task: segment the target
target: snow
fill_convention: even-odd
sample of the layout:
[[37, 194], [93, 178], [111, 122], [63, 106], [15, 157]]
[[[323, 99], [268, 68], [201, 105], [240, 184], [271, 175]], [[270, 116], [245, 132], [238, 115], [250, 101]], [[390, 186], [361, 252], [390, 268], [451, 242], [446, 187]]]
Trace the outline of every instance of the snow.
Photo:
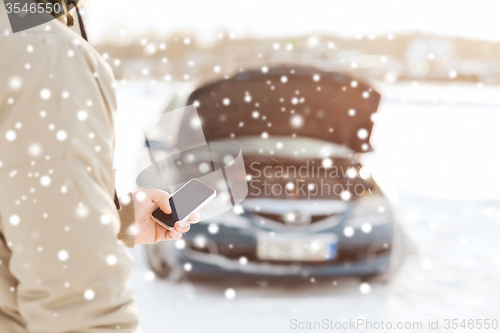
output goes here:
[[[56, 138], [60, 141], [65, 141], [67, 137], [67, 132], [63, 130], [59, 130], [56, 134]], [[50, 128], [50, 125], [49, 126]]]
[[49, 89], [45, 88], [40, 91], [40, 97], [45, 100], [49, 99], [51, 95], [51, 91]]
[[60, 261], [64, 261], [68, 260], [69, 256], [68, 252], [65, 250], [60, 250], [58, 253], [58, 258]]
[[9, 141], [14, 141], [16, 139], [17, 135], [15, 131], [13, 130], [8, 130], [5, 135], [6, 139]]
[[49, 176], [45, 175], [40, 178], [40, 184], [45, 187], [50, 185], [51, 183], [51, 178]]
[[106, 257], [106, 261], [108, 265], [113, 266], [117, 263], [117, 257], [115, 255], [111, 254]]
[[84, 294], [84, 298], [89, 301], [93, 299], [94, 299], [95, 295], [95, 293], [92, 289], [89, 289], [85, 290]]
[[[132, 251], [136, 264], [129, 281], [134, 288], [143, 331], [150, 333], [203, 331], [208, 332], [281, 332], [289, 329], [290, 320], [319, 321], [323, 319], [346, 320], [360, 318], [389, 321], [423, 321], [451, 318], [496, 318], [500, 310], [500, 295], [498, 291], [500, 256], [498, 237], [500, 230], [500, 194], [493, 184], [500, 184], [500, 160], [497, 153], [500, 97], [498, 87], [484, 86], [481, 90], [475, 85], [431, 85], [420, 83], [417, 87], [410, 84], [376, 87], [383, 95], [371, 142], [376, 150], [364, 159], [366, 170], [359, 173], [371, 173], [388, 192], [406, 235], [408, 254], [399, 272], [386, 284], [379, 282], [362, 283], [359, 279], [351, 278], [264, 279], [259, 277], [247, 279], [234, 279], [223, 276], [217, 279], [198, 281], [155, 278], [147, 264], [144, 246], [137, 246]], [[133, 151], [124, 142], [139, 120], [159, 111], [172, 90], [167, 87], [146, 88], [142, 86], [117, 87], [119, 107], [117, 130], [117, 187], [134, 181]], [[234, 299], [225, 298], [228, 289], [234, 290]], [[181, 248], [186, 245], [180, 239], [175, 244]], [[165, 322], [165, 315], [176, 319]], [[386, 208], [382, 206], [377, 210], [383, 212]], [[129, 103], [122, 101], [125, 94]]]
[[20, 223], [20, 219], [18, 215], [11, 215], [9, 218], [9, 223], [14, 226], [16, 226]]

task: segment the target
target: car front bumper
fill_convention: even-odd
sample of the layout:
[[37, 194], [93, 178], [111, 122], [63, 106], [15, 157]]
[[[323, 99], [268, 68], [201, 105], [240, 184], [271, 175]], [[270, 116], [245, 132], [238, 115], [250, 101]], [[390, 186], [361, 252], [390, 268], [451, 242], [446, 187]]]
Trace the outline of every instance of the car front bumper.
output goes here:
[[308, 277], [345, 276], [368, 276], [382, 273], [388, 270], [390, 266], [390, 253], [366, 260], [362, 260], [354, 263], [343, 263], [331, 262], [319, 264], [295, 263], [285, 264], [261, 261], [249, 261], [243, 264], [237, 259], [231, 259], [221, 255], [197, 252], [189, 249], [185, 249], [181, 251], [177, 251], [176, 262], [183, 269], [186, 263], [190, 264], [190, 268], [187, 274], [208, 275], [238, 275], [261, 276], [285, 276]]

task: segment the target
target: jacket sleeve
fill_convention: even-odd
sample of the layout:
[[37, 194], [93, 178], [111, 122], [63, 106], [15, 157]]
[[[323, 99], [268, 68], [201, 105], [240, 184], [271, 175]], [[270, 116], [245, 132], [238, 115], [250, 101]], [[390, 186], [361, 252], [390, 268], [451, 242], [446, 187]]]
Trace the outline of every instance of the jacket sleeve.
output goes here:
[[120, 230], [118, 234], [118, 239], [122, 240], [128, 248], [135, 248], [135, 231], [134, 233], [135, 218], [134, 201], [132, 193], [128, 193], [127, 195], [119, 199], [120, 205], [119, 213], [121, 225], [120, 226]]
[[[0, 69], [8, 77], [22, 74], [21, 68], [28, 62], [32, 64], [28, 75], [20, 77], [22, 84], [20, 89], [14, 90], [0, 82], [0, 101], [12, 101], [0, 105], [1, 127], [2, 138], [9, 137], [0, 144], [2, 163], [0, 167], [0, 202], [1, 228], [11, 252], [9, 267], [18, 284], [13, 287], [17, 295], [18, 310], [27, 323], [28, 331], [40, 333], [71, 332], [137, 332], [138, 317], [133, 304], [133, 293], [126, 281], [133, 268], [133, 261], [122, 241], [117, 239], [120, 228], [120, 218], [113, 201], [114, 188], [113, 153], [113, 134], [111, 86], [104, 78], [110, 74], [95, 60], [96, 56], [68, 38], [60, 38], [55, 34], [47, 34], [41, 40], [32, 35], [23, 36], [17, 62], [11, 62]], [[27, 44], [33, 47], [34, 53], [25, 52]]]

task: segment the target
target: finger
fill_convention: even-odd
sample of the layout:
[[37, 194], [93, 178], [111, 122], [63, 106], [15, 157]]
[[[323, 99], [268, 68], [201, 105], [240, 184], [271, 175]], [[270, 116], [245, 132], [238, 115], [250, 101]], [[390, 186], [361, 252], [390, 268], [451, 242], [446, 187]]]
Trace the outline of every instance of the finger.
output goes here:
[[177, 221], [174, 225], [174, 229], [179, 232], [183, 233], [189, 231], [190, 227], [190, 224], [187, 222], [181, 221]]
[[157, 226], [156, 234], [156, 238], [155, 242], [168, 240], [171, 238], [170, 235], [170, 231], [161, 226]]
[[176, 240], [181, 238], [182, 237], [182, 233], [179, 232], [174, 229], [172, 229], [168, 232], [170, 233], [170, 237], [172, 240]]
[[170, 194], [164, 191], [157, 189], [142, 189], [139, 191], [142, 191], [148, 195], [152, 201], [156, 203], [164, 213], [169, 214], [173, 213], [172, 212], [169, 202]]
[[190, 215], [190, 217], [187, 222], [192, 223], [190, 224], [198, 223], [200, 219], [200, 217], [199, 213], [194, 213]]

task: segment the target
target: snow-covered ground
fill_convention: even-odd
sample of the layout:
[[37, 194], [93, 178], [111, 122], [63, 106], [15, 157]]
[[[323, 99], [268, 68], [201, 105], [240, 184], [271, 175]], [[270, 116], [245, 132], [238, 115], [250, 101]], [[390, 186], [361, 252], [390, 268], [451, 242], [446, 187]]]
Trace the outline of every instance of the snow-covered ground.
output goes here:
[[[371, 321], [422, 322], [425, 329], [429, 320], [439, 319], [441, 330], [445, 319], [500, 319], [500, 243], [497, 238], [500, 233], [500, 158], [499, 147], [500, 101], [499, 87], [453, 86], [400, 85], [380, 88], [383, 98], [373, 136], [376, 153], [366, 157], [366, 162], [380, 182], [389, 189], [404, 229], [414, 249], [390, 284], [371, 283], [368, 293], [359, 280], [346, 278], [315, 281], [249, 280], [224, 279], [210, 282], [151, 280], [142, 245], [132, 250], [137, 266], [129, 280], [136, 292], [136, 303], [141, 314], [141, 326], [144, 333], [183, 332], [272, 332], [297, 331], [290, 328], [291, 319], [306, 322], [323, 320], [346, 321], [364, 318]], [[134, 188], [134, 153], [139, 149], [141, 137], [140, 123], [165, 107], [166, 101], [173, 92], [172, 86], [135, 84], [118, 87], [119, 113], [117, 117], [117, 146], [116, 159], [118, 192], [123, 193]], [[228, 288], [234, 289], [235, 297], [231, 300], [224, 296]]]

